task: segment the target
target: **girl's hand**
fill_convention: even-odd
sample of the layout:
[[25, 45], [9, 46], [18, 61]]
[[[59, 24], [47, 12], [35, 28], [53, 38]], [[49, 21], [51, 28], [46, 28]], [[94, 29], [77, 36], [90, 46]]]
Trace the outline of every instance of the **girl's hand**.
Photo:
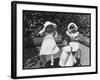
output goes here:
[[63, 43], [65, 46], [68, 44], [66, 40], [64, 40]]

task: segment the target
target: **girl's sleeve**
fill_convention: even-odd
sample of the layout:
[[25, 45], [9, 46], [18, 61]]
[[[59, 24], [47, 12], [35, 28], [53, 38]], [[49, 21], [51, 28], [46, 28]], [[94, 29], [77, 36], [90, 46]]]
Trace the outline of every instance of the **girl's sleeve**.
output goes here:
[[72, 36], [76, 39], [74, 40], [77, 40], [79, 39], [79, 32], [78, 32]]
[[66, 33], [69, 37], [73, 37], [72, 36], [67, 30]]

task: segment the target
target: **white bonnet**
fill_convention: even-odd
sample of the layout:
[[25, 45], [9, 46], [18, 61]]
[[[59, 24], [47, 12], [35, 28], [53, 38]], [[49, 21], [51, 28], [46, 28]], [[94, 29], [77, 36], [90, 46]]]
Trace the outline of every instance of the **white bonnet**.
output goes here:
[[74, 25], [75, 29], [78, 30], [78, 28], [76, 24], [71, 22], [70, 24], [69, 22], [68, 28], [68, 32], [70, 30], [70, 26], [73, 25]]

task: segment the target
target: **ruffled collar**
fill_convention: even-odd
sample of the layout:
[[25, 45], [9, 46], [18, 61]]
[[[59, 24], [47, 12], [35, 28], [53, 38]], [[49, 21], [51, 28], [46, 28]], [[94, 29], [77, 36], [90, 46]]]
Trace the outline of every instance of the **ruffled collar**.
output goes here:
[[49, 34], [45, 36], [44, 39], [54, 39], [54, 37], [50, 34]]

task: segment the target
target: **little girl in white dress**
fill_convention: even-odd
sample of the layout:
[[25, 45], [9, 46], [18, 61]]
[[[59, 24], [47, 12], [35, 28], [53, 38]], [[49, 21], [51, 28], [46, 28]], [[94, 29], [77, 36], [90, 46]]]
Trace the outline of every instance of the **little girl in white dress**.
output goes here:
[[56, 43], [54, 38], [56, 33], [58, 33], [56, 31], [56, 27], [57, 25], [56, 24], [49, 21], [47, 21], [46, 23], [45, 21], [44, 28], [38, 33], [43, 34], [41, 33], [45, 32], [45, 37], [44, 37], [40, 51], [40, 53], [38, 54], [42, 55], [46, 55], [44, 56], [49, 55], [51, 56], [51, 65], [55, 64], [54, 63], [53, 55], [57, 53], [59, 50], [59, 49]]
[[66, 42], [65, 47], [62, 48], [62, 52], [60, 58], [59, 65], [62, 66], [73, 66], [76, 62], [76, 60], [72, 53], [73, 52], [77, 52], [77, 51], [79, 48], [78, 38], [79, 32], [77, 31], [78, 29], [77, 25], [74, 23], [69, 23], [68, 27], [68, 31], [67, 29], [66, 34], [70, 37], [71, 41], [69, 43], [66, 41], [65, 40], [65, 44]]

